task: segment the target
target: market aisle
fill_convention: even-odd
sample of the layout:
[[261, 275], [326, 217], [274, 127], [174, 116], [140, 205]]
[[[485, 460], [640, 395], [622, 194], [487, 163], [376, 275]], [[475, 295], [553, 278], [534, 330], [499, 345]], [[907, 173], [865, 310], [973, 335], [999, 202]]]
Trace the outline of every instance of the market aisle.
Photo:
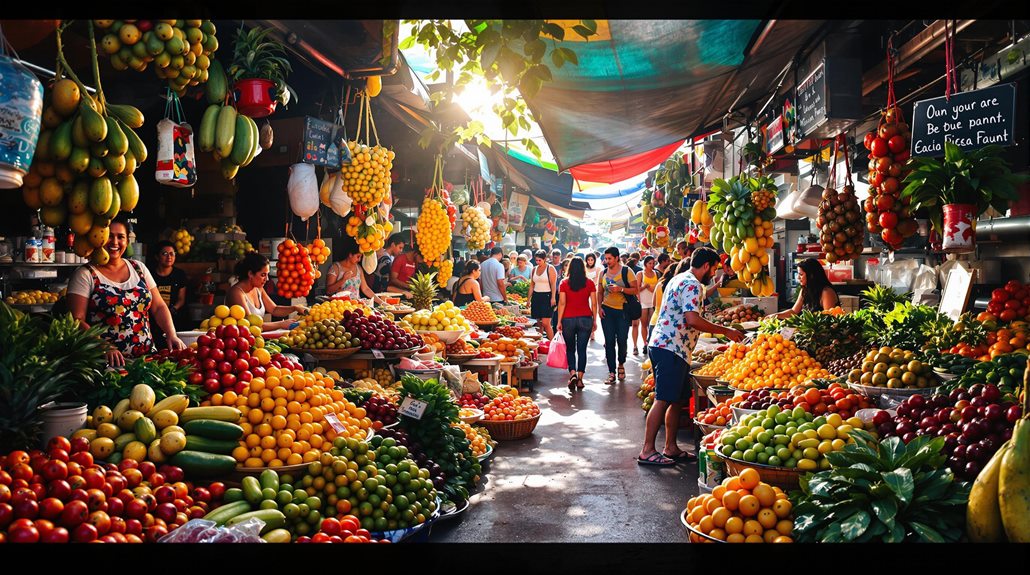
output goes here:
[[[677, 516], [689, 497], [698, 494], [696, 462], [667, 468], [639, 466], [635, 461], [642, 440], [644, 417], [636, 393], [640, 384], [640, 364], [644, 356], [628, 355], [626, 383], [606, 386], [602, 383], [607, 374], [600, 332], [597, 341], [590, 345], [585, 389], [569, 395], [566, 372], [543, 366], [538, 371], [539, 379], [531, 396], [539, 403], [542, 413], [541, 420], [531, 437], [513, 442], [502, 442], [489, 464], [485, 481], [464, 517], [433, 526], [430, 542], [686, 542], [686, 536]], [[680, 430], [680, 446], [693, 450], [692, 438], [688, 430]], [[659, 446], [664, 439], [663, 432], [659, 432]]]

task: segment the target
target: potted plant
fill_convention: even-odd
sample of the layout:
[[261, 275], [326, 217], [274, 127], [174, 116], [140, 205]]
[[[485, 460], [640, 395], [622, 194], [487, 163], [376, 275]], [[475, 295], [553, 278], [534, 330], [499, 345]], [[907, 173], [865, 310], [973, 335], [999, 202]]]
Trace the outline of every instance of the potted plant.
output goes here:
[[908, 166], [913, 169], [903, 181], [907, 184], [900, 194], [901, 199], [910, 198], [913, 212], [923, 207], [938, 208], [931, 211], [930, 220], [934, 230], [943, 237], [943, 250], [952, 252], [971, 251], [974, 245], [975, 220], [991, 206], [1003, 213], [1009, 201], [1017, 199], [1017, 185], [1023, 177], [1012, 174], [1007, 162], [1001, 157], [1003, 147], [990, 145], [967, 153], [951, 142], [944, 142], [945, 155], [942, 160], [930, 158], [911, 158]]
[[236, 36], [233, 59], [228, 71], [229, 78], [233, 82], [238, 111], [252, 118], [266, 117], [275, 111], [277, 103], [287, 106], [290, 101], [297, 101], [297, 94], [286, 82], [286, 78], [292, 71], [292, 67], [286, 56], [285, 46], [269, 37], [271, 29], [252, 28], [246, 31], [241, 27]]

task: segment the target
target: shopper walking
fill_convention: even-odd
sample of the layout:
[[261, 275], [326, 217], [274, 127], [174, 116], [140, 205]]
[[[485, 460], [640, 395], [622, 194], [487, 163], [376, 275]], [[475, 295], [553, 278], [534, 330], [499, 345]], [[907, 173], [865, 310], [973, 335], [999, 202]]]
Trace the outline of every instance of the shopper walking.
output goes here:
[[[719, 258], [714, 249], [704, 247], [694, 251], [690, 261], [690, 270], [674, 277], [666, 287], [659, 319], [649, 342], [649, 352], [655, 376], [655, 400], [646, 418], [643, 446], [636, 459], [640, 465], [670, 466], [679, 461], [694, 461], [697, 457], [680, 449], [676, 441], [681, 410], [689, 394], [690, 356], [701, 332], [722, 333], [734, 341], [741, 341], [745, 335], [737, 330], [713, 324], [701, 316], [705, 285], [710, 281], [719, 267]], [[665, 443], [663, 452], [659, 453], [655, 446], [657, 431], [665, 423]]]
[[[588, 252], [584, 259], [585, 259], [585, 269], [587, 277], [593, 282], [595, 286], [600, 285], [601, 277], [605, 271], [604, 266], [598, 263], [599, 257], [596, 252]], [[590, 341], [595, 341], [595, 333], [591, 332]]]
[[491, 302], [496, 302], [507, 303], [506, 292], [506, 283], [503, 264], [501, 262], [503, 255], [503, 250], [498, 245], [490, 250], [489, 255], [481, 264], [481, 275], [479, 280], [481, 288], [482, 295], [490, 299]]
[[586, 366], [588, 338], [596, 330], [596, 307], [597, 297], [594, 282], [587, 277], [583, 258], [575, 257], [570, 260], [566, 279], [562, 282], [559, 288], [558, 317], [557, 330], [562, 333], [565, 340], [567, 361], [570, 374], [568, 385], [570, 390], [584, 388], [583, 378]]
[[631, 327], [631, 335], [635, 355], [639, 355], [637, 342], [640, 338], [646, 356], [647, 352], [647, 333], [655, 303], [655, 290], [659, 277], [655, 270], [655, 258], [651, 256], [646, 256], [643, 261], [643, 269], [637, 273], [637, 282], [640, 287], [640, 292], [639, 296], [641, 308], [641, 318], [633, 323]]
[[128, 241], [128, 224], [125, 214], [120, 214], [110, 222], [109, 238], [104, 247], [110, 257], [106, 264], [97, 266], [87, 264], [75, 270], [69, 282], [66, 301], [69, 311], [85, 330], [95, 324], [102, 327], [100, 337], [110, 344], [106, 356], [109, 365], [117, 367], [123, 366], [127, 357], [139, 357], [153, 353], [155, 348], [150, 325], [150, 310], [166, 335], [169, 349], [178, 350], [187, 347], [178, 337], [172, 317], [149, 270], [143, 264], [123, 257]]
[[464, 306], [474, 301], [483, 302], [479, 280], [481, 273], [481, 267], [479, 263], [475, 261], [469, 261], [465, 265], [461, 279], [454, 285], [454, 289], [452, 295], [452, 300], [455, 306]]
[[628, 296], [636, 296], [638, 289], [635, 276], [620, 261], [618, 248], [610, 247], [604, 253], [607, 268], [598, 287], [597, 298], [602, 301], [599, 311], [605, 342], [605, 352], [609, 375], [605, 383], [610, 385], [616, 383], [616, 376], [620, 382], [625, 380], [625, 364], [627, 353], [627, 341], [631, 321], [625, 308]]
[[536, 265], [532, 272], [532, 290], [530, 302], [531, 312], [531, 317], [539, 321], [544, 329], [548, 340], [552, 339], [554, 335], [552, 324], [552, 310], [556, 308], [557, 298], [558, 275], [555, 267], [547, 263], [547, 253], [543, 250], [538, 250], [535, 255]]

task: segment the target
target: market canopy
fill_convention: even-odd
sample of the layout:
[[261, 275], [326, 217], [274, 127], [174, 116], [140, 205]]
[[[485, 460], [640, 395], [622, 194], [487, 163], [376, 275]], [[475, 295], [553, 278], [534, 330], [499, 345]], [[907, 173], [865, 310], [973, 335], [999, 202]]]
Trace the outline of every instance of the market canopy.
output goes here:
[[[768, 95], [772, 83], [821, 23], [801, 20], [779, 21], [742, 20], [598, 20], [598, 34], [586, 42], [571, 31], [556, 45], [574, 50], [580, 63], [552, 70], [553, 79], [527, 101], [553, 153], [559, 170], [626, 159], [647, 151], [655, 151], [703, 131], [719, 122], [731, 107], [750, 104]], [[588, 170], [595, 173], [599, 167], [591, 165]], [[557, 21], [567, 26], [575, 21]]]

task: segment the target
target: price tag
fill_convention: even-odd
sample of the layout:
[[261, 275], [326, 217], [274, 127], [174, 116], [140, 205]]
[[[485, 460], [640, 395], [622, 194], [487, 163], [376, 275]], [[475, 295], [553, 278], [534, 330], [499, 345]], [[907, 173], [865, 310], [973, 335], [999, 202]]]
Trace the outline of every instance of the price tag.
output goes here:
[[384, 359], [385, 357], [383, 353], [380, 350], [376, 349], [372, 349], [371, 352], [374, 358], [379, 359]]
[[402, 402], [399, 410], [400, 414], [416, 419], [420, 420], [428, 405], [427, 403], [407, 396]]
[[795, 332], [795, 328], [788, 328], [781, 329], [781, 334], [783, 338], [787, 340], [791, 340]]
[[335, 413], [325, 413], [324, 418], [337, 433], [342, 433], [346, 431], [346, 428], [338, 418]]

